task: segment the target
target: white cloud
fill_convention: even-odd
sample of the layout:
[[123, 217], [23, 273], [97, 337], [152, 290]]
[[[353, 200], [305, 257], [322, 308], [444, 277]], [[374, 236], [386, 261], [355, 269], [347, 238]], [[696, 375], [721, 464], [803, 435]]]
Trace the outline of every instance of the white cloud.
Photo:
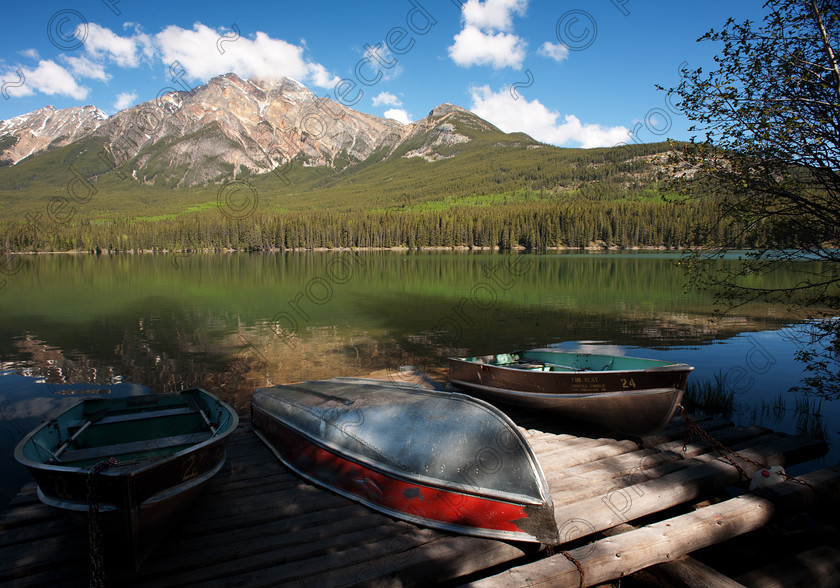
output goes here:
[[472, 104], [470, 110], [498, 127], [505, 132], [525, 132], [539, 141], [560, 146], [578, 145], [585, 148], [612, 146], [626, 141], [628, 137], [628, 129], [622, 126], [608, 127], [597, 124], [583, 124], [575, 115], [566, 115], [561, 118], [560, 113], [549, 109], [537, 100], [528, 101], [521, 96], [515, 101], [506, 87], [495, 93], [487, 86], [472, 89]]
[[138, 49], [148, 61], [151, 61], [154, 57], [157, 50], [153, 36], [143, 33], [141, 26], [136, 23], [124, 23], [123, 28], [126, 29], [133, 28], [135, 33], [133, 37]]
[[85, 57], [68, 56], [62, 53], [61, 57], [69, 65], [70, 69], [76, 76], [90, 78], [105, 81], [109, 80], [111, 76], [106, 73], [103, 64], [94, 62]]
[[[66, 95], [79, 99], [86, 98], [90, 90], [80, 85], [77, 80], [88, 78], [104, 82], [112, 79], [106, 70], [111, 63], [123, 68], [135, 68], [156, 58], [168, 66], [177, 61], [191, 79], [205, 81], [217, 75], [233, 72], [245, 78], [255, 76], [270, 81], [286, 76], [318, 88], [333, 88], [338, 81], [322, 64], [305, 59], [305, 41], [298, 46], [258, 31], [252, 38], [240, 37], [238, 29], [233, 33], [224, 29], [213, 29], [197, 22], [190, 30], [171, 25], [155, 36], [146, 35], [138, 24], [129, 22], [122, 25], [127, 35], [121, 35], [96, 23], [88, 23], [84, 35], [84, 54], [60, 55], [61, 65], [52, 60], [41, 60], [37, 68], [18, 66], [27, 80], [18, 86], [6, 85], [7, 94], [17, 96], [31, 95], [35, 92]], [[396, 62], [381, 44], [379, 48], [369, 48], [365, 56]], [[16, 83], [18, 67], [5, 65], [0, 60], [0, 65], [6, 72], [0, 80]], [[132, 92], [119, 95], [114, 107], [131, 102]], [[18, 53], [32, 59], [39, 59], [37, 49], [27, 49]], [[400, 68], [396, 66], [389, 69], [382, 67], [383, 74], [393, 78]], [[384, 103], [397, 106], [402, 103]]]
[[323, 88], [334, 88], [338, 81], [337, 77], [329, 73], [327, 69], [322, 65], [317, 63], [308, 63], [308, 78], [306, 78], [312, 85]]
[[[25, 72], [23, 68], [18, 69], [6, 71], [0, 75], [0, 81], [3, 85], [3, 96], [18, 97], [29, 96], [34, 94], [34, 88], [26, 83], [28, 75], [31, 75], [29, 71]], [[18, 71], [23, 76], [22, 78]]]
[[561, 62], [567, 58], [569, 54], [569, 49], [564, 45], [559, 43], [555, 44], [546, 41], [538, 50], [538, 54], [556, 61]]
[[529, 0], [486, 0], [482, 3], [478, 0], [469, 0], [464, 6], [462, 15], [466, 25], [499, 31], [512, 31], [512, 13], [516, 13], [520, 16], [524, 16]]
[[372, 101], [373, 106], [385, 105], [397, 107], [402, 105], [402, 103], [397, 96], [391, 93], [387, 92], [382, 92], [373, 98]]
[[449, 55], [457, 65], [468, 67], [474, 65], [490, 65], [495, 69], [510, 67], [517, 70], [521, 69], [526, 55], [527, 44], [518, 36], [502, 32], [494, 33], [486, 33], [473, 26], [467, 26], [454, 37], [455, 43], [449, 47]]
[[[20, 70], [25, 80], [22, 85], [15, 87], [7, 87], [6, 91], [12, 96], [22, 96], [31, 95], [36, 91], [50, 95], [62, 95], [71, 97], [78, 100], [84, 100], [88, 95], [89, 89], [78, 84], [70, 72], [60, 65], [51, 60], [41, 60], [36, 68], [21, 67]], [[2, 75], [3, 80], [17, 82], [20, 78], [15, 70]]]
[[[29, 68], [21, 66], [20, 70], [25, 77], [25, 82], [20, 86], [7, 87], [10, 95], [23, 96], [39, 92], [49, 95], [64, 95], [80, 100], [87, 98], [90, 89], [79, 84], [78, 80], [84, 78], [105, 82], [112, 78], [105, 70], [109, 62], [124, 68], [134, 68], [153, 55], [155, 50], [152, 38], [144, 34], [137, 26], [131, 36], [123, 37], [106, 28], [94, 23], [88, 23], [84, 32], [84, 55], [60, 54], [61, 65], [52, 60], [40, 60], [36, 68]], [[38, 59], [38, 52], [32, 48], [19, 53], [29, 58]], [[3, 76], [4, 80], [15, 80], [19, 78], [16, 69]]]
[[120, 111], [131, 106], [137, 101], [138, 95], [134, 92], [123, 92], [118, 94], [113, 106], [116, 111]]
[[450, 58], [458, 65], [465, 67], [476, 65], [489, 65], [496, 69], [509, 67], [520, 70], [526, 55], [527, 42], [513, 33], [513, 14], [524, 15], [527, 8], [527, 0], [486, 0], [482, 3], [478, 0], [468, 0], [462, 11], [463, 28], [454, 38], [454, 44], [448, 48]]
[[196, 22], [191, 30], [183, 29], [175, 25], [168, 26], [155, 37], [163, 62], [169, 64], [178, 61], [185, 69], [189, 78], [204, 80], [229, 72], [233, 72], [245, 78], [253, 76], [268, 80], [277, 79], [284, 76], [295, 79], [305, 84], [310, 84], [320, 87], [333, 87], [339, 78], [330, 75], [323, 65], [308, 61], [303, 57], [304, 48], [279, 39], [274, 39], [262, 32], [257, 32], [253, 39], [236, 36], [229, 32], [220, 32]]
[[120, 67], [127, 68], [133, 68], [139, 66], [143, 56], [149, 57], [152, 42], [149, 36], [140, 32], [128, 37], [122, 37], [110, 30], [95, 23], [89, 23], [87, 30], [87, 36], [84, 43], [85, 51], [93, 58], [99, 61], [106, 60], [112, 61]]
[[402, 109], [388, 109], [384, 114], [385, 118], [390, 118], [396, 120], [402, 124], [409, 124], [412, 120], [412, 116]]

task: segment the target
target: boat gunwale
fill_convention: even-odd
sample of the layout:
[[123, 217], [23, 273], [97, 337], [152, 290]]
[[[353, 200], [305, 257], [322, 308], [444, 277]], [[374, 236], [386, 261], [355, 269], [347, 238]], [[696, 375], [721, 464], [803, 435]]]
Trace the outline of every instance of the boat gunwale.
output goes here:
[[524, 367], [513, 367], [510, 365], [504, 365], [489, 363], [478, 363], [465, 358], [450, 358], [451, 361], [460, 361], [468, 365], [485, 366], [491, 368], [509, 370], [517, 372], [529, 372], [551, 374], [556, 376], [585, 374], [590, 375], [597, 375], [652, 373], [662, 373], [673, 372], [692, 371], [696, 368], [687, 364], [676, 364], [642, 369], [608, 370], [572, 369], [561, 371], [550, 371], [530, 370]]
[[[609, 374], [625, 374], [676, 372], [685, 371], [692, 372], [695, 367], [684, 363], [673, 363], [655, 359], [626, 356], [616, 356], [622, 359], [638, 361], [665, 363], [665, 365], [654, 366], [646, 368], [616, 369], [604, 370], [582, 369], [568, 369], [561, 371], [550, 371], [530, 370], [524, 367], [516, 367], [512, 364], [500, 364], [474, 361], [478, 358], [487, 356], [474, 356], [470, 357], [449, 357], [449, 362], [458, 362], [469, 365], [485, 366], [489, 368], [509, 370], [517, 372], [529, 372], [551, 374], [556, 376], [585, 374], [590, 375]], [[534, 352], [543, 352], [567, 355], [603, 357], [610, 357], [603, 355], [560, 351], [547, 348], [513, 351], [510, 355]], [[494, 358], [500, 354], [493, 354]]]
[[[544, 543], [533, 534], [523, 531], [513, 531], [461, 525], [434, 518], [421, 516], [389, 507], [324, 481], [302, 470], [283, 456], [262, 431], [252, 426], [254, 433], [263, 442], [279, 461], [296, 474], [317, 486], [325, 489], [379, 512], [397, 519], [444, 531], [499, 540], [535, 542]], [[520, 502], [500, 499], [490, 496], [483, 496], [473, 491], [468, 493], [446, 486], [423, 484], [428, 487], [499, 502], [503, 502], [516, 506], [524, 505]], [[315, 442], [314, 444], [339, 457], [375, 471], [369, 464], [359, 463], [342, 453], [338, 453]], [[554, 508], [550, 495], [545, 502], [531, 504], [553, 514]], [[284, 421], [280, 424], [299, 434], [301, 433]], [[271, 419], [272, 415], [261, 409], [254, 408]], [[414, 480], [401, 480], [410, 483], [418, 483]], [[309, 435], [303, 434], [304, 439], [311, 440]]]
[[[209, 438], [199, 443], [186, 446], [178, 452], [167, 455], [161, 459], [141, 460], [126, 460], [125, 465], [132, 465], [137, 467], [121, 467], [118, 463], [113, 468], [100, 471], [97, 475], [106, 477], [130, 479], [178, 459], [189, 453], [197, 451], [225, 439], [235, 430], [239, 423], [239, 416], [233, 408], [210, 392], [199, 388], [192, 388], [170, 396], [174, 397], [184, 392], [197, 391], [199, 395], [203, 394], [209, 396], [216, 404], [229, 413], [231, 420], [230, 426], [222, 432], [218, 431]], [[91, 400], [97, 399], [84, 398], [61, 412], [45, 420], [21, 440], [15, 448], [14, 457], [22, 466], [47, 472], [82, 473], [88, 472], [93, 465], [83, 466], [62, 465], [61, 462], [53, 463], [32, 460], [23, 454], [23, 449], [30, 440], [43, 429], [65, 414]], [[142, 463], [133, 464], [134, 461], [139, 461]]]
[[557, 392], [544, 392], [526, 391], [495, 387], [477, 383], [451, 379], [451, 383], [468, 388], [473, 388], [502, 393], [507, 396], [530, 397], [536, 399], [543, 399], [547, 398], [556, 399], [571, 400], [595, 398], [602, 399], [606, 397], [611, 397], [644, 396], [667, 392], [679, 393], [680, 389], [675, 387], [658, 387], [616, 391], [578, 393], [578, 392], [563, 393]]
[[[615, 355], [615, 356], [606, 354], [588, 353], [584, 352], [582, 353], [566, 351], [544, 347], [539, 348], [515, 351], [512, 353], [524, 353], [533, 352], [574, 355], [593, 357], [612, 357], [637, 361], [665, 363], [664, 367], [685, 367], [695, 369], [690, 364], [669, 362], [666, 360], [662, 360], [650, 358], [644, 358], [632, 356]], [[611, 371], [632, 371], [630, 370], [608, 370]]]
[[[446, 481], [421, 474], [389, 467], [381, 462], [376, 462], [340, 446], [314, 438], [309, 432], [304, 431], [286, 419], [281, 420], [283, 424], [321, 448], [336, 454], [346, 456], [350, 460], [364, 467], [372, 469], [408, 482], [421, 484], [432, 487], [444, 487], [470, 495], [480, 496], [517, 504], [526, 503], [535, 506], [553, 506], [550, 489], [535, 453], [516, 425], [501, 409], [486, 401], [464, 393], [426, 389], [421, 387], [394, 385], [404, 391], [432, 396], [448, 395], [461, 402], [469, 404], [473, 403], [482, 406], [515, 432], [514, 435], [530, 461], [531, 470], [536, 477], [541, 500], [527, 495], [490, 489], [485, 489], [478, 486]], [[255, 405], [251, 402], [252, 409], [260, 411], [269, 418], [280, 420], [277, 416]], [[274, 388], [284, 388], [283, 384], [272, 387], [258, 389], [255, 394], [260, 390], [270, 390]]]

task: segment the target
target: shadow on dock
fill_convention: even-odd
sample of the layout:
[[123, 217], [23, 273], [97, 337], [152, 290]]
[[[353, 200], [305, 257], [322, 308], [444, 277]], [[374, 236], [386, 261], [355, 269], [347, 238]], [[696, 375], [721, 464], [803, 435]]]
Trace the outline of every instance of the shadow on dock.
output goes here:
[[[814, 488], [787, 481], [779, 486], [778, 497], [750, 494], [732, 497], [733, 485], [739, 484], [739, 471], [700, 440], [684, 441], [684, 421], [677, 417], [665, 431], [641, 438], [589, 435], [543, 420], [539, 414], [507, 410], [534, 449], [549, 482], [563, 545], [551, 556], [538, 546], [447, 534], [389, 518], [339, 496], [309, 484], [287, 471], [254, 435], [246, 418], [229, 440], [226, 464], [202, 495], [148, 559], [138, 574], [124, 575], [111, 570], [106, 581], [119, 586], [306, 586], [472, 584], [479, 586], [518, 585], [541, 578], [550, 586], [578, 586], [582, 570], [589, 585], [663, 563], [766, 526], [777, 503], [785, 503], [785, 511], [801, 512], [821, 499], [838, 496], [838, 470], [822, 470], [811, 476]], [[33, 483], [24, 487], [0, 517], [0, 585], [39, 586], [88, 585], [87, 534], [38, 501]], [[699, 423], [719, 441], [755, 463], [787, 466], [816, 458], [826, 452], [825, 441], [782, 435], [761, 427], [738, 427], [719, 419]], [[749, 476], [760, 468], [746, 460], [739, 462]], [[810, 554], [823, 562], [840, 552]], [[688, 540], [676, 541], [677, 528]], [[703, 566], [690, 558], [685, 566]]]

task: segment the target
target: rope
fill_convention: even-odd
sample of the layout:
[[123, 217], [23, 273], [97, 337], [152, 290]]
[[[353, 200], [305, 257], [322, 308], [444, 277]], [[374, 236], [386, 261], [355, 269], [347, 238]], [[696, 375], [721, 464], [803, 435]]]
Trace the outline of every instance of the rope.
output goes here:
[[[728, 463], [735, 467], [740, 477], [745, 481], [751, 480], [741, 465], [734, 460], [730, 455], [755, 466], [760, 469], [764, 469], [768, 467], [767, 465], [740, 454], [734, 450], [727, 447], [713, 437], [693, 420], [684, 406], [680, 405], [679, 410], [686, 422], [684, 437], [683, 453], [687, 453], [687, 445], [691, 441], [694, 434], [710, 446]], [[779, 471], [778, 475], [782, 476], [786, 481], [790, 481], [805, 486], [818, 493], [821, 491], [818, 488], [806, 481]]]
[[102, 535], [99, 520], [99, 503], [97, 498], [95, 478], [102, 471], [119, 463], [117, 459], [112, 457], [96, 464], [89, 470], [87, 481], [88, 519], [89, 543], [89, 562], [90, 584], [91, 588], [104, 588], [105, 582], [102, 547]]
[[742, 480], [747, 481], [751, 478], [739, 464], [729, 456], [732, 455], [737, 457], [760, 468], [764, 468], [766, 464], [762, 464], [748, 458], [743, 457], [733, 450], [725, 446], [711, 436], [708, 432], [703, 429], [692, 419], [684, 406], [680, 405], [679, 410], [684, 419], [686, 424], [684, 438], [683, 453], [687, 453], [687, 445], [692, 439], [694, 434], [715, 450], [722, 459], [734, 467]]
[[560, 551], [561, 554], [569, 561], [575, 565], [578, 571], [579, 575], [579, 588], [586, 588], [585, 577], [585, 573], [580, 562], [575, 558], [567, 551]]

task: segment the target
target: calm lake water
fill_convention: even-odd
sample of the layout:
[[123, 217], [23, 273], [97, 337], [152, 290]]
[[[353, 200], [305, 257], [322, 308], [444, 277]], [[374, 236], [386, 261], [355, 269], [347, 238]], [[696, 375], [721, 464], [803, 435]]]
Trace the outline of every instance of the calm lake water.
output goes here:
[[[127, 395], [171, 391], [201, 385], [244, 412], [251, 391], [259, 386], [388, 370], [398, 378], [401, 365], [439, 371], [448, 355], [487, 354], [545, 345], [687, 362], [696, 367], [690, 382], [723, 377], [737, 391], [734, 421], [796, 433], [795, 397], [787, 388], [798, 384], [804, 370], [792, 355], [808, 339], [799, 333], [798, 318], [779, 305], [749, 305], [717, 321], [711, 293], [684, 290], [685, 276], [675, 265], [678, 254], [642, 253], [571, 253], [539, 254], [407, 252], [308, 252], [302, 253], [246, 254], [30, 255], [17, 259], [0, 284], [0, 501], [3, 505], [29, 476], [11, 457], [16, 442], [47, 416], [85, 394]], [[815, 400], [833, 450], [823, 461], [837, 463], [834, 446], [840, 424], [839, 403]], [[787, 410], [766, 410], [782, 395]], [[781, 272], [774, 280], [790, 279]]]

